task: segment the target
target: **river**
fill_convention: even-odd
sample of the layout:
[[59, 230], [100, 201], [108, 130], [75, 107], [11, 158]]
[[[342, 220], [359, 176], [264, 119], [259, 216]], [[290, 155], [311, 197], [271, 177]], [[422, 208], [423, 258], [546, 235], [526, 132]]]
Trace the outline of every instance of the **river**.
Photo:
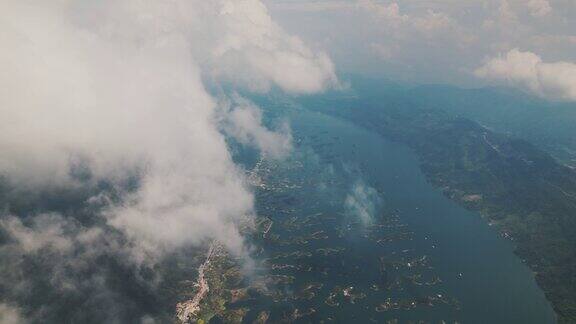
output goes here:
[[[257, 242], [264, 250], [261, 256], [277, 267], [270, 274], [294, 276], [295, 281], [282, 289], [300, 297], [281, 302], [259, 299], [252, 302], [246, 321], [252, 321], [261, 310], [271, 310], [271, 320], [284, 318], [296, 307], [300, 313], [310, 310], [307, 315], [296, 319], [316, 322], [323, 321], [350, 322], [423, 321], [427, 323], [554, 323], [555, 317], [552, 308], [537, 285], [530, 270], [513, 252], [513, 244], [502, 237], [477, 214], [466, 210], [444, 196], [427, 182], [419, 168], [417, 156], [409, 149], [350, 123], [321, 113], [294, 107], [281, 113], [290, 121], [296, 147], [288, 161], [269, 163], [268, 173], [261, 176], [273, 190], [258, 190], [256, 194], [259, 215], [268, 217], [274, 222], [267, 235], [277, 235], [278, 240], [263, 239]], [[359, 195], [369, 200], [374, 219], [367, 225], [356, 218], [358, 213], [346, 203], [347, 198]], [[248, 168], [256, 161], [246, 154], [240, 157]], [[312, 283], [314, 295], [305, 294], [306, 290]], [[310, 252], [308, 256], [297, 255], [293, 252]], [[306, 243], [294, 243], [303, 237]]]

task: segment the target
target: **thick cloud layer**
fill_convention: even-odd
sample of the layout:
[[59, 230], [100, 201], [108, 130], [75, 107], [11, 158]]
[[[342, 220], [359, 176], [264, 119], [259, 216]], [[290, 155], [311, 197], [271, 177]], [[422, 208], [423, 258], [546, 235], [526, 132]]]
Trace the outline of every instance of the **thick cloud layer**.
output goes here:
[[[291, 148], [290, 129], [283, 125], [276, 131], [263, 126], [259, 107], [235, 94], [226, 99], [226, 91], [219, 91], [217, 99], [207, 89], [207, 81], [211, 88], [265, 91], [273, 87], [295, 94], [318, 92], [337, 83], [332, 64], [326, 55], [306, 47], [299, 39], [284, 32], [269, 16], [265, 7], [257, 0], [219, 1], [15, 1], [0, 2], [0, 129], [0, 194], [1, 200], [0, 230], [2, 265], [0, 269], [0, 321], [9, 323], [59, 321], [60, 316], [80, 321], [124, 322], [154, 311], [142, 295], [154, 288], [159, 277], [149, 272], [166, 257], [182, 249], [216, 239], [240, 256], [246, 251], [238, 225], [253, 215], [253, 197], [244, 178], [245, 171], [234, 164], [225, 136], [233, 137], [240, 144], [252, 145], [271, 158], [282, 158]], [[74, 299], [72, 305], [62, 295]]]
[[[93, 179], [122, 180], [136, 172], [140, 178], [140, 188], [106, 210], [109, 223], [154, 252], [217, 236], [231, 247], [240, 248], [240, 240], [233, 221], [252, 212], [252, 196], [245, 187], [242, 174], [232, 161], [215, 116], [218, 104], [205, 89], [202, 78], [230, 82], [250, 89], [265, 90], [274, 84], [286, 91], [300, 93], [319, 91], [336, 82], [332, 64], [326, 55], [309, 50], [298, 38], [287, 34], [271, 20], [264, 6], [256, 0], [223, 1], [59, 1], [55, 2], [5, 1], [0, 6], [2, 50], [0, 54], [0, 125], [3, 131], [0, 141], [0, 172], [18, 186], [76, 186], [70, 170], [78, 161], [87, 166]], [[247, 144], [253, 144], [268, 152], [289, 145], [285, 137], [261, 126], [257, 109], [242, 101], [237, 109], [229, 109], [231, 134]]]
[[532, 92], [537, 95], [552, 99], [561, 100], [576, 101], [576, 64], [569, 62], [555, 62], [551, 63], [543, 62], [539, 56], [531, 52], [525, 52], [514, 49], [502, 56], [490, 59], [481, 67], [475, 71], [476, 75], [480, 77], [492, 80], [500, 81], [512, 86], [516, 86]]

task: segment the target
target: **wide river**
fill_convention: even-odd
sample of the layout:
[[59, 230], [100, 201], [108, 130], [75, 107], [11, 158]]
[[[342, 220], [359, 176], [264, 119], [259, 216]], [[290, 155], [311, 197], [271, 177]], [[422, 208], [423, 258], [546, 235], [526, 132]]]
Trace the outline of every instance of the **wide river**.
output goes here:
[[[247, 321], [252, 321], [261, 310], [271, 310], [270, 320], [281, 319], [298, 307], [301, 322], [333, 321], [345, 323], [394, 322], [422, 321], [426, 323], [555, 323], [553, 309], [535, 282], [533, 274], [513, 252], [513, 243], [503, 238], [476, 213], [466, 210], [444, 196], [427, 182], [419, 168], [417, 157], [407, 148], [348, 122], [320, 113], [294, 107], [283, 112], [291, 125], [295, 146], [288, 161], [262, 163], [258, 172], [267, 187], [257, 191], [258, 215], [269, 217], [273, 222], [267, 238], [258, 242], [263, 248], [262, 256], [273, 269], [271, 274], [293, 276], [295, 281], [283, 287], [283, 291], [297, 296], [287, 301], [257, 300], [251, 303]], [[244, 157], [247, 167], [252, 168], [257, 160]]]

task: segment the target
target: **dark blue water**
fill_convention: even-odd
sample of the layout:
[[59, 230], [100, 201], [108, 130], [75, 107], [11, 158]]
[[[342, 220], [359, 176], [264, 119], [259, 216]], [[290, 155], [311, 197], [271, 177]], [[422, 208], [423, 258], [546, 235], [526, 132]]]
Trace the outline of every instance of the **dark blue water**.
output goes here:
[[[292, 281], [278, 283], [278, 295], [259, 297], [250, 304], [251, 311], [246, 319], [251, 320], [262, 310], [270, 311], [270, 320], [288, 319], [304, 322], [383, 322], [396, 319], [401, 323], [409, 321], [423, 321], [427, 323], [554, 323], [554, 313], [535, 281], [532, 273], [513, 253], [512, 243], [502, 238], [476, 213], [465, 210], [445, 197], [428, 183], [420, 171], [417, 158], [409, 149], [349, 123], [320, 113], [295, 108], [287, 113], [293, 131], [295, 146], [292, 156], [286, 161], [263, 161], [258, 172], [267, 187], [257, 190], [258, 214], [273, 221], [268, 234], [255, 242], [264, 249], [260, 254], [271, 276], [290, 276]], [[375, 192], [373, 220], [365, 225], [345, 205], [345, 200], [351, 193], [356, 183]]]

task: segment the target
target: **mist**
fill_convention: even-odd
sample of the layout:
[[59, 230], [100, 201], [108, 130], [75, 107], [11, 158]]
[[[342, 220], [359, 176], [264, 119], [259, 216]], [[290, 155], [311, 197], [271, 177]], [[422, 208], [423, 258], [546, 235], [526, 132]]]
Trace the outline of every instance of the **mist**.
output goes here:
[[[207, 82], [260, 93], [276, 88], [290, 94], [309, 94], [338, 85], [331, 59], [321, 51], [309, 48], [297, 37], [288, 34], [272, 20], [263, 4], [258, 0], [222, 1], [53, 1], [3, 1], [0, 5], [0, 71], [0, 126], [3, 132], [0, 142], [0, 175], [3, 189], [2, 236], [8, 242], [1, 250], [4, 259], [3, 274], [14, 273], [0, 284], [15, 300], [25, 298], [21, 288], [31, 284], [19, 275], [18, 254], [35, 258], [47, 253], [53, 257], [42, 264], [51, 275], [48, 286], [55, 291], [102, 287], [94, 298], [116, 300], [105, 287], [105, 273], [90, 272], [90, 265], [104, 255], [118, 255], [128, 264], [151, 267], [172, 251], [217, 240], [236, 256], [246, 255], [247, 248], [238, 229], [239, 222], [248, 221], [254, 214], [254, 199], [245, 177], [245, 171], [234, 163], [225, 137], [232, 137], [244, 145], [253, 146], [272, 158], [282, 158], [290, 151], [291, 139], [288, 125], [273, 130], [263, 126], [258, 106], [235, 94], [213, 94], [208, 91]], [[79, 210], [51, 208], [51, 204], [37, 202], [56, 192], [73, 195]], [[2, 316], [18, 317], [17, 304], [1, 308]], [[85, 281], [79, 281], [74, 271], [91, 273]], [[27, 202], [10, 201], [24, 192]], [[15, 208], [27, 205], [39, 208]]]

